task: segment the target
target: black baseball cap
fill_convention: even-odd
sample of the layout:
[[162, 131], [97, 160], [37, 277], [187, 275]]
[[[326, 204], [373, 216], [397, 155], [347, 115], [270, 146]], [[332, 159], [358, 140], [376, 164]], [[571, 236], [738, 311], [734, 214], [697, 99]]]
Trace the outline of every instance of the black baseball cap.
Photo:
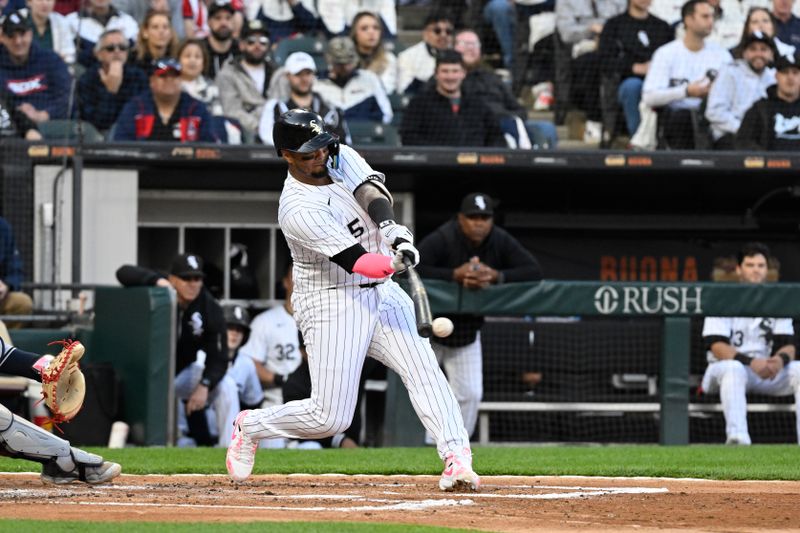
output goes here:
[[0, 19], [0, 27], [4, 35], [11, 36], [14, 32], [25, 31], [32, 29], [29, 17], [29, 13], [27, 8], [23, 8], [12, 12]]
[[778, 54], [775, 59], [774, 66], [777, 71], [781, 71], [789, 68], [793, 68], [800, 69], [800, 54], [796, 53], [793, 55], [784, 55]]
[[494, 201], [487, 195], [483, 193], [478, 192], [467, 195], [463, 200], [461, 204], [460, 213], [467, 216], [476, 215], [493, 216]]
[[776, 47], [773, 39], [759, 30], [756, 30], [751, 33], [743, 38], [742, 43], [742, 49], [746, 48], [753, 43], [758, 42], [765, 44], [774, 50]]
[[203, 262], [200, 256], [193, 254], [182, 254], [177, 256], [176, 256], [172, 263], [170, 274], [180, 277], [187, 277], [194, 276], [205, 277], [205, 273], [203, 271]]
[[218, 11], [224, 10], [228, 11], [232, 14], [235, 14], [236, 11], [232, 4], [231, 0], [212, 0], [208, 7], [208, 16], [211, 17], [215, 15]]
[[228, 305], [223, 308], [224, 315], [227, 326], [237, 326], [249, 331], [250, 329], [250, 316], [247, 310], [243, 306], [236, 304]]
[[243, 40], [250, 36], [254, 34], [261, 34], [269, 38], [269, 32], [268, 30], [261, 20], [255, 19], [246, 22], [243, 27], [241, 31], [241, 39]]

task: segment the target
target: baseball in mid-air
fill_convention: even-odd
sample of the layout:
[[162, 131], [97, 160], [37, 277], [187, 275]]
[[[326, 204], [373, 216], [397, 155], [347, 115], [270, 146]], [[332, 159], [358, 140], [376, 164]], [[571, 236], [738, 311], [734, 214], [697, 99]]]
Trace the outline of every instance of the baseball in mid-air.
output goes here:
[[453, 322], [449, 318], [443, 317], [439, 317], [433, 320], [432, 325], [434, 335], [440, 338], [449, 336], [453, 332], [454, 326]]

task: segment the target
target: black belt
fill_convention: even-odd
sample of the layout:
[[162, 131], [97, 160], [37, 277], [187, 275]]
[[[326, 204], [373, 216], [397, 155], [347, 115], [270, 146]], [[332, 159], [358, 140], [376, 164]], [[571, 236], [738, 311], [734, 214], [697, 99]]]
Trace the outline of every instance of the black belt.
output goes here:
[[[383, 281], [378, 281], [380, 282], [374, 282], [370, 283], [360, 284], [356, 287], [363, 288], [373, 288], [384, 283]], [[332, 290], [340, 288], [346, 288], [344, 287], [339, 286], [335, 286], [333, 287], [329, 287], [328, 290]]]

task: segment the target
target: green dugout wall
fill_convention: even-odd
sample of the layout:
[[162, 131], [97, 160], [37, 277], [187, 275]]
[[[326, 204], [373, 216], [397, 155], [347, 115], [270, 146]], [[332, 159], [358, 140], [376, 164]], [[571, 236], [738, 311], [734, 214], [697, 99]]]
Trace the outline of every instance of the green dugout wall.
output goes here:
[[[489, 315], [662, 317], [664, 321], [664, 334], [659, 377], [660, 405], [660, 443], [668, 445], [689, 444], [689, 406], [690, 318], [694, 316], [755, 316], [800, 317], [800, 284], [773, 284], [749, 285], [718, 283], [643, 283], [563, 282], [547, 281], [494, 286], [478, 291], [465, 289], [453, 283], [431, 280], [425, 281], [434, 316], [463, 313]], [[424, 431], [414, 412], [407, 394], [398, 376], [390, 371], [387, 398], [384, 443], [391, 446], [422, 446]]]

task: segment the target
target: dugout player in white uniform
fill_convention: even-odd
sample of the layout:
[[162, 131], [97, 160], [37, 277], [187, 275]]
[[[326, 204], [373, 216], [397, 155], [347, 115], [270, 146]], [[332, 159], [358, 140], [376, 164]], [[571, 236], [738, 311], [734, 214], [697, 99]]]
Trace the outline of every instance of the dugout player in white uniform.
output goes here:
[[481, 481], [472, 469], [471, 451], [457, 402], [437, 362], [429, 341], [417, 334], [412, 300], [389, 276], [405, 269], [404, 260], [417, 265], [419, 256], [407, 227], [395, 223], [391, 196], [384, 184], [384, 175], [373, 170], [351, 147], [339, 146], [337, 137], [325, 131], [321, 117], [312, 112], [294, 109], [282, 114], [272, 131], [277, 151], [288, 163], [289, 171], [280, 200], [278, 218], [294, 262], [294, 293], [292, 299], [294, 315], [306, 345], [312, 386], [311, 398], [266, 409], [243, 411], [237, 416], [226, 462], [230, 478], [241, 482], [251, 474], [259, 440], [274, 437], [313, 439], [339, 434], [350, 425], [355, 409], [359, 378], [367, 354], [397, 372], [407, 388], [412, 403], [425, 428], [434, 435], [445, 466], [439, 485], [442, 490], [461, 488], [478, 489]]
[[[65, 484], [78, 481], [94, 484], [104, 483], [110, 481], [122, 472], [119, 464], [106, 461], [101, 457], [70, 446], [69, 442], [11, 412], [4, 406], [0, 404], [0, 454], [42, 463], [43, 467], [41, 477], [43, 481], [56, 484]], [[44, 356], [24, 351], [7, 344], [0, 338], [0, 373], [25, 377], [41, 382], [41, 370], [47, 367], [53, 356]]]
[[[758, 394], [779, 396], [794, 394], [797, 408], [800, 413], [800, 364], [795, 359], [794, 333], [792, 320], [787, 318], [742, 317], [706, 317], [702, 333], [704, 342], [709, 348], [707, 355], [709, 364], [702, 381], [702, 390], [711, 393], [719, 393], [726, 423], [726, 444], [751, 445], [747, 422], [746, 392], [753, 392]], [[736, 271], [742, 283], [763, 283], [767, 277], [769, 249], [761, 243], [747, 243], [738, 254]], [[797, 423], [798, 440], [800, 444], [800, 419]]]

